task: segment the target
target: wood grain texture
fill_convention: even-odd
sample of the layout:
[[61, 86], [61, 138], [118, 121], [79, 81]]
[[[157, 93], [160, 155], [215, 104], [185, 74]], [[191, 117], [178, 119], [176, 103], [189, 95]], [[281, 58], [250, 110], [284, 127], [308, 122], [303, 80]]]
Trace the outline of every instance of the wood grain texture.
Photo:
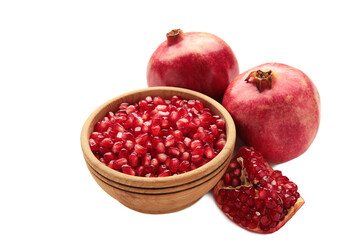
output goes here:
[[[229, 113], [216, 101], [200, 93], [190, 90], [180, 88], [168, 87], [154, 87], [133, 91], [116, 97], [104, 103], [93, 112], [84, 123], [81, 133], [81, 145], [85, 161], [90, 172], [94, 179], [103, 190], [126, 206], [139, 212], [152, 213], [167, 213], [180, 210], [191, 205], [199, 199], [212, 188], [220, 179], [224, 173], [230, 161], [234, 149], [236, 132], [234, 123]], [[199, 100], [215, 114], [222, 116], [226, 122], [227, 143], [221, 152], [213, 159], [208, 163], [201, 167], [186, 173], [168, 177], [160, 178], [149, 178], [127, 175], [114, 170], [101, 163], [92, 153], [88, 142], [90, 135], [94, 128], [95, 124], [99, 121], [110, 111], [116, 111], [120, 104], [124, 102], [133, 103], [150, 96], [154, 97], [159, 96], [165, 99], [169, 99], [175, 95], [187, 99], [197, 99]]]

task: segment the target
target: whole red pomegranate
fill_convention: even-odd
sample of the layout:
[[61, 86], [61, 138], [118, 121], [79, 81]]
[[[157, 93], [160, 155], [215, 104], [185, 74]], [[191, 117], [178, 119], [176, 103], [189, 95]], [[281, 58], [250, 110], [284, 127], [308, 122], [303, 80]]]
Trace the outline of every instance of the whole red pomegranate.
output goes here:
[[181, 87], [201, 92], [217, 100], [221, 100], [226, 89], [229, 84], [239, 73], [239, 69], [237, 60], [231, 48], [220, 38], [210, 33], [196, 32], [183, 33], [181, 29], [177, 29], [167, 33], [167, 40], [160, 44], [149, 60], [147, 71], [147, 78], [148, 86], [168, 86]]
[[306, 151], [313, 141], [318, 131], [320, 120], [320, 99], [319, 94], [315, 86], [308, 76], [301, 71], [288, 65], [277, 63], [267, 63], [248, 70], [236, 77], [227, 88], [222, 103], [225, 108], [229, 111], [237, 124], [240, 137], [246, 144], [255, 147], [269, 162], [278, 163], [282, 163], [294, 159]]

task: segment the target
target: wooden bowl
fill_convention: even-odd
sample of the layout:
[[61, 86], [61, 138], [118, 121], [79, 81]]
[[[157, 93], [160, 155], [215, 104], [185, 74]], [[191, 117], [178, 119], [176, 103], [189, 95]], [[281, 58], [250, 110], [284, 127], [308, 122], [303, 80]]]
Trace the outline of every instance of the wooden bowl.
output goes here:
[[[147, 213], [167, 213], [177, 211], [186, 208], [194, 203], [215, 186], [224, 173], [230, 161], [234, 149], [236, 132], [234, 123], [232, 118], [225, 108], [220, 104], [211, 98], [207, 96], [197, 92], [181, 88], [167, 87], [154, 87], [134, 91], [118, 96], [106, 102], [95, 110], [88, 118], [83, 126], [81, 134], [81, 145], [83, 153], [88, 169], [95, 180], [103, 190], [116, 199], [124, 205], [136, 211]], [[222, 116], [226, 122], [226, 127], [227, 141], [225, 147], [216, 157], [206, 164], [192, 171], [174, 176], [149, 178], [136, 176], [131, 176], [112, 169], [103, 164], [95, 157], [90, 148], [89, 143], [89, 138], [94, 128], [94, 125], [99, 121], [110, 111], [116, 111], [121, 103], [125, 102], [130, 103], [138, 102], [148, 96], [159, 96], [165, 99], [169, 99], [175, 95], [187, 99], [198, 99], [215, 114]]]

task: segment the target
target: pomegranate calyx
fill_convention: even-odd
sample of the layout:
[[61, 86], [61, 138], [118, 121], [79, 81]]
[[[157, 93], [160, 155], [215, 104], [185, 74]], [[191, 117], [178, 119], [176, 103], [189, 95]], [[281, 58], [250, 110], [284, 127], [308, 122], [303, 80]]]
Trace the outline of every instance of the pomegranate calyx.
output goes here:
[[272, 87], [272, 71], [270, 70], [265, 72], [260, 70], [255, 71], [251, 72], [245, 80], [248, 83], [253, 83], [257, 88], [259, 92], [261, 92], [265, 89], [271, 89]]
[[167, 40], [168, 45], [171, 45], [176, 43], [182, 39], [181, 34], [182, 36], [183, 32], [181, 29], [174, 29], [172, 30], [166, 34]]

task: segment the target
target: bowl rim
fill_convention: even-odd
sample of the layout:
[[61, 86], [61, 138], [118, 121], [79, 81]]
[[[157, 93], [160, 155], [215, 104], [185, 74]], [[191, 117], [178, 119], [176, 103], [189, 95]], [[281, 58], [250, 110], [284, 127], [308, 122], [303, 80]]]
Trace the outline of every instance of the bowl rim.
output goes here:
[[[149, 189], [158, 189], [174, 187], [178, 187], [185, 184], [192, 183], [197, 180], [203, 178], [207, 171], [212, 168], [216, 169], [218, 165], [222, 163], [221, 159], [226, 159], [230, 152], [234, 149], [236, 136], [236, 130], [234, 122], [230, 114], [220, 103], [206, 95], [189, 89], [174, 87], [167, 87], [152, 87], [135, 90], [114, 97], [97, 107], [87, 118], [82, 128], [80, 138], [81, 146], [85, 160], [92, 168], [97, 170], [97, 172], [102, 172], [108, 178], [115, 182], [123, 185], [134, 186]], [[196, 99], [201, 100], [204, 105], [211, 105], [219, 111], [225, 120], [227, 142], [224, 147], [217, 156], [207, 163], [200, 167], [185, 173], [179, 174], [175, 176], [146, 178], [148, 177], [133, 176], [122, 173], [108, 167], [99, 161], [91, 151], [88, 141], [88, 132], [93, 120], [103, 109], [117, 101], [128, 96], [146, 92], [150, 96], [154, 97], [155, 95], [162, 96], [159, 94], [152, 95], [153, 92], [163, 91], [180, 92], [193, 96]], [[153, 185], [158, 185], [160, 188], [154, 188]], [[188, 179], [185, 183], [180, 180]]]

